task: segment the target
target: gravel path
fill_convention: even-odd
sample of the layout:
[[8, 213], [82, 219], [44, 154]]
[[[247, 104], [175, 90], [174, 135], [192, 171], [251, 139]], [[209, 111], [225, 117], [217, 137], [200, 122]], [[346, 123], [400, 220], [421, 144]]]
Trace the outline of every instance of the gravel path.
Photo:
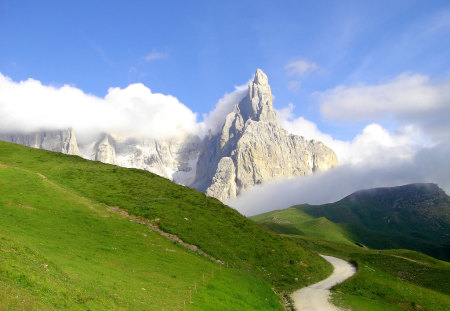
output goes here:
[[337, 284], [341, 283], [356, 273], [355, 267], [349, 263], [341, 259], [329, 256], [319, 255], [322, 257], [333, 265], [334, 270], [331, 276], [326, 279], [307, 287], [298, 290], [292, 294], [292, 298], [294, 301], [294, 305], [297, 311], [339, 311], [342, 310], [333, 305], [328, 301], [330, 297], [330, 293], [329, 289]]

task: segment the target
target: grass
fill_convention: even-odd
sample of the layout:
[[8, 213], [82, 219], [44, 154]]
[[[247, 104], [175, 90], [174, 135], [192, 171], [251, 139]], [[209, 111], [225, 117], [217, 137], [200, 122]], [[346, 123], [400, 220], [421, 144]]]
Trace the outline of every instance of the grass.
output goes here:
[[[450, 263], [442, 261], [418, 252], [404, 249], [372, 250], [363, 245], [362, 241], [371, 241], [371, 245], [385, 246], [387, 240], [394, 243], [390, 246], [399, 245], [390, 240], [398, 237], [373, 230], [344, 224], [336, 224], [319, 214], [315, 216], [303, 210], [302, 205], [283, 210], [270, 212], [251, 217], [255, 221], [289, 238], [305, 249], [342, 258], [354, 263], [358, 268], [357, 274], [345, 282], [335, 287], [333, 291], [333, 302], [342, 307], [357, 311], [379, 311], [422, 310], [439, 311], [450, 310]], [[344, 209], [343, 214], [348, 213], [351, 218], [352, 212]], [[403, 239], [402, 243], [408, 245], [409, 242]], [[346, 217], [340, 214], [341, 219]]]
[[[295, 243], [261, 227], [220, 202], [197, 191], [176, 184], [146, 171], [127, 169], [66, 155], [0, 142], [0, 237], [3, 249], [9, 250], [0, 253], [0, 309], [86, 309], [97, 310], [101, 309], [208, 310], [281, 310], [280, 297], [273, 292], [286, 292], [320, 280], [330, 273], [331, 267], [318, 256]], [[118, 206], [134, 215], [145, 218], [165, 231], [174, 234], [224, 262], [223, 266], [182, 248], [148, 229], [145, 225], [135, 223], [110, 210], [108, 206]]]
[[[282, 210], [270, 212], [251, 217], [255, 221], [280, 234], [293, 234], [313, 237], [346, 244], [357, 244], [379, 249], [394, 248], [392, 249], [405, 248], [420, 251], [443, 260], [448, 260], [450, 255], [448, 231], [450, 227], [447, 221], [448, 215], [440, 217], [437, 213], [444, 213], [448, 208], [448, 203], [439, 202], [417, 209], [408, 210], [408, 208], [400, 209], [401, 213], [397, 211], [393, 212], [387, 212], [372, 202], [362, 204], [358, 202], [344, 199], [335, 203], [314, 206], [306, 204], [295, 206]], [[385, 221], [390, 217], [396, 220], [395, 224]]]
[[354, 241], [364, 244], [372, 248], [384, 249], [389, 248], [404, 248], [419, 251], [443, 260], [450, 261], [450, 197], [435, 184], [411, 184], [397, 187], [371, 189], [357, 192], [336, 202], [316, 206], [305, 204], [296, 206], [299, 212], [307, 214], [315, 218], [324, 217], [342, 227]]
[[251, 219], [280, 234], [293, 234], [313, 237], [346, 244], [354, 244], [351, 234], [345, 230], [345, 227], [334, 223], [323, 217], [316, 218], [294, 207], [291, 207], [286, 209], [269, 212], [250, 217]]
[[278, 292], [289, 291], [323, 278], [329, 271], [329, 265], [318, 256], [286, 240], [248, 219], [219, 201], [193, 189], [175, 184], [164, 178], [142, 170], [120, 168], [116, 166], [85, 160], [79, 157], [39, 150], [5, 142], [0, 142], [0, 163], [23, 168], [45, 175], [49, 179], [85, 198], [111, 206], [118, 206], [131, 214], [144, 217], [156, 224], [164, 231], [177, 235], [186, 242], [196, 245], [205, 252], [223, 261], [229, 266], [257, 274], [273, 285]]
[[303, 247], [320, 253], [339, 257], [354, 263], [358, 268], [357, 274], [347, 281], [333, 288], [333, 300], [337, 305], [354, 310], [368, 311], [383, 310], [418, 310], [441, 311], [450, 310], [450, 264], [414, 251], [404, 250], [375, 250], [308, 237], [296, 236], [290, 237]]
[[[14, 168], [0, 167], [0, 174], [0, 283], [0, 310], [18, 309], [123, 310], [135, 309], [170, 310], [186, 310], [209, 310], [212, 303], [222, 310], [232, 308], [238, 310], [260, 309], [265, 310], [282, 310], [279, 299], [272, 290], [270, 285], [251, 273], [223, 267], [203, 257], [178, 246], [171, 241], [151, 231], [144, 225], [132, 222], [120, 215], [110, 211], [106, 206], [87, 199], [54, 184], [33, 173]], [[237, 299], [242, 299], [243, 303], [237, 303]]]

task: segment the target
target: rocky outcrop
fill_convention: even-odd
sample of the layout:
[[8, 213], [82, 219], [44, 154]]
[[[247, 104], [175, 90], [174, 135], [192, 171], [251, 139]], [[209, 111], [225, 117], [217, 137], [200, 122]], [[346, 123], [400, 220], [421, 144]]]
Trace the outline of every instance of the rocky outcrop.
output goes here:
[[223, 201], [236, 196], [252, 186], [276, 179], [290, 177], [309, 175], [315, 172], [332, 168], [338, 164], [337, 158], [334, 152], [322, 143], [315, 140], [307, 140], [303, 137], [290, 134], [278, 124], [276, 113], [273, 109], [271, 91], [267, 77], [261, 70], [257, 70], [253, 81], [249, 83], [248, 93], [227, 117], [220, 133], [208, 136], [205, 140], [204, 147], [198, 161], [196, 180], [191, 186]]
[[134, 138], [124, 139], [107, 134], [105, 134], [96, 141], [98, 142], [80, 146], [83, 157], [89, 159], [117, 165], [124, 167], [144, 169], [184, 185], [189, 185], [194, 181], [198, 156], [200, 152], [202, 141], [198, 136], [189, 135], [185, 137], [176, 139], [140, 139]]
[[222, 157], [219, 162], [215, 173], [212, 179], [212, 183], [206, 190], [206, 194], [217, 198], [221, 200], [224, 200], [231, 197], [236, 197], [237, 193], [236, 178], [235, 170], [236, 171], [233, 160], [229, 157]]
[[62, 130], [44, 131], [29, 133], [8, 133], [0, 134], [0, 140], [11, 142], [19, 144], [26, 146], [64, 153], [65, 154], [80, 155], [76, 138], [74, 131], [71, 128], [66, 130]]
[[104, 138], [99, 141], [95, 144], [95, 153], [93, 157], [93, 160], [98, 161], [105, 163], [112, 164], [116, 164], [116, 159], [115, 152], [114, 141], [110, 135], [104, 135]]

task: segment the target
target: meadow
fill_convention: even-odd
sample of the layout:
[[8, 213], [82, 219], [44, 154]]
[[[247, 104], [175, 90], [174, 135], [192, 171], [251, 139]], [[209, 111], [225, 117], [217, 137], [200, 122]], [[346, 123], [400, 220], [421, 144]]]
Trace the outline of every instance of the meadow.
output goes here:
[[[331, 267], [317, 255], [247, 219], [218, 201], [192, 189], [178, 185], [148, 172], [117, 167], [66, 155], [0, 142], [0, 241], [2, 251], [0, 255], [0, 309], [36, 309], [145, 310], [283, 310], [281, 300], [282, 294], [326, 277], [331, 271]], [[130, 219], [117, 212], [118, 208], [177, 236], [223, 262], [219, 264], [150, 230], [148, 226]]]
[[334, 223], [322, 216], [317, 218], [298, 210], [295, 206], [284, 210], [270, 212], [252, 217], [256, 221], [278, 232], [304, 248], [321, 254], [333, 256], [349, 261], [357, 267], [357, 273], [347, 281], [333, 288], [333, 302], [337, 305], [353, 310], [364, 311], [389, 311], [412, 310], [444, 311], [450, 309], [450, 263], [436, 259], [416, 251], [401, 249], [391, 249], [387, 250], [371, 249], [354, 241], [360, 236], [355, 236], [342, 225]]

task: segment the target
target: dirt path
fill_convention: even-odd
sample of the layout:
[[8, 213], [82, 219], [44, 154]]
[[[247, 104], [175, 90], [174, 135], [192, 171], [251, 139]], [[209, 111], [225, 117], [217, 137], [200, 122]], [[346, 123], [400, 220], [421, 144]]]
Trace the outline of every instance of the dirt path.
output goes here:
[[355, 267], [349, 263], [341, 259], [329, 256], [322, 255], [320, 256], [332, 264], [334, 268], [332, 275], [326, 279], [307, 287], [298, 290], [292, 294], [292, 298], [294, 301], [294, 305], [297, 311], [337, 311], [341, 310], [329, 302], [330, 294], [329, 289], [338, 284], [344, 281], [356, 273]]

